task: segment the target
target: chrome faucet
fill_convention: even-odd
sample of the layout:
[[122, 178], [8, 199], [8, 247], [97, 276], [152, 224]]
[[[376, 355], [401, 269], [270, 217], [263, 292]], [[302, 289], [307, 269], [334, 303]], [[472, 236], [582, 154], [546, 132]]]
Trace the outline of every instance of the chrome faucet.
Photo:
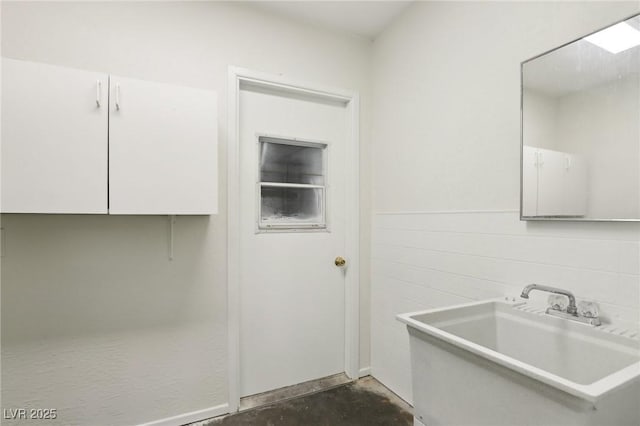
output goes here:
[[569, 291], [554, 287], [537, 284], [530, 284], [525, 287], [522, 292], [520, 297], [527, 299], [529, 298], [529, 293], [533, 290], [537, 290], [544, 291], [556, 294], [560, 294], [566, 296], [569, 300], [569, 304], [567, 307], [566, 312], [573, 315], [577, 316], [577, 309], [575, 296]]
[[570, 292], [566, 290], [554, 287], [537, 284], [530, 284], [525, 287], [521, 293], [521, 297], [527, 299], [529, 298], [529, 293], [534, 290], [543, 291], [566, 296], [570, 302], [565, 310], [561, 310], [553, 307], [548, 307], [546, 311], [547, 314], [584, 323], [585, 323], [595, 326], [599, 326], [601, 323], [597, 315], [597, 308], [594, 314], [586, 312], [582, 315], [578, 313], [575, 296]]

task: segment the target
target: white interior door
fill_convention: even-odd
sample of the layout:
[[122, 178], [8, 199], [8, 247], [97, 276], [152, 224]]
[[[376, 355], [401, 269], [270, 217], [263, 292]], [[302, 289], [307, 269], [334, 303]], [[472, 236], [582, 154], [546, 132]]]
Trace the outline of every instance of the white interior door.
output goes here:
[[345, 268], [336, 267], [335, 257], [345, 255], [345, 153], [348, 121], [345, 105], [318, 100], [290, 97], [285, 94], [241, 87], [239, 98], [240, 171], [240, 396], [247, 396], [342, 372], [345, 368]]
[[2, 213], [81, 213], [90, 214], [107, 213], [107, 172], [108, 78], [106, 74], [25, 61], [2, 58]]
[[109, 152], [109, 214], [217, 214], [217, 97], [214, 91], [139, 80], [111, 75], [110, 82]]

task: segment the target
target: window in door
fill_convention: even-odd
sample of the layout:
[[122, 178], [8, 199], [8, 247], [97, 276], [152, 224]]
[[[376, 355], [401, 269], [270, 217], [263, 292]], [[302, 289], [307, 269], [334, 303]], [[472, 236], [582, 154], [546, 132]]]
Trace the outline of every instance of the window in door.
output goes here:
[[327, 179], [326, 172], [327, 144], [297, 140], [260, 136], [258, 140], [259, 153], [258, 210], [258, 230], [282, 230], [327, 229], [326, 213]]

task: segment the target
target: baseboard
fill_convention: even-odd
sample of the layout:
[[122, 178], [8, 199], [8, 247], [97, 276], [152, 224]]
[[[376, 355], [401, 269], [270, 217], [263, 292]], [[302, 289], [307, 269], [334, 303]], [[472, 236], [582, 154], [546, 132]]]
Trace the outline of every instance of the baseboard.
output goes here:
[[360, 378], [371, 375], [371, 367], [364, 367], [359, 370], [359, 376]]
[[178, 415], [140, 424], [137, 426], [179, 426], [215, 417], [229, 413], [229, 404], [225, 403], [212, 407], [196, 411], [180, 414]]

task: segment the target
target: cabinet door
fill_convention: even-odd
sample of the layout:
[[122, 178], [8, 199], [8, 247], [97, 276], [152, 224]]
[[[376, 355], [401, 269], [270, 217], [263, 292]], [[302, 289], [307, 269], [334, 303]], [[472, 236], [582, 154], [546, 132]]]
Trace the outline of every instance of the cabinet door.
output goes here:
[[538, 183], [538, 160], [537, 162], [538, 152], [536, 148], [524, 145], [523, 147], [522, 170], [522, 216], [537, 216]]
[[572, 217], [585, 215], [587, 206], [587, 170], [586, 163], [578, 156], [562, 152], [543, 149], [539, 149], [538, 186], [538, 216], [563, 216]]
[[584, 216], [587, 212], [587, 165], [584, 159], [580, 156], [572, 154], [564, 154], [565, 179], [566, 183], [565, 186], [564, 209], [564, 213], [569, 216]]
[[217, 99], [215, 91], [197, 89], [111, 76], [110, 84], [109, 161], [109, 214], [211, 214], [217, 212]]
[[538, 149], [538, 203], [537, 216], [561, 216], [566, 214], [565, 211], [566, 182], [564, 153], [545, 149]]
[[107, 142], [108, 110], [107, 102], [108, 78], [106, 74], [78, 70], [43, 64], [2, 58], [2, 82], [1, 211], [7, 213], [107, 213]]

